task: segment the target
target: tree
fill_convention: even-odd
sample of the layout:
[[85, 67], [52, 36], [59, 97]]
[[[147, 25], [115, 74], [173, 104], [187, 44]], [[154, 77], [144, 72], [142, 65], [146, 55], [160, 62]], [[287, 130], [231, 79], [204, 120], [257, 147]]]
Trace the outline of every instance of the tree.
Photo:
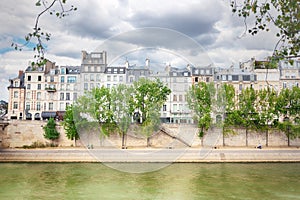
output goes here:
[[225, 139], [224, 137], [231, 129], [228, 128], [233, 125], [234, 125], [233, 121], [231, 121], [236, 119], [232, 119], [232, 114], [235, 110], [235, 90], [233, 86], [234, 85], [225, 84], [221, 84], [217, 89], [217, 102], [216, 104], [219, 109], [220, 107], [220, 111], [223, 116], [223, 119], [224, 121], [222, 125], [223, 125], [223, 146], [225, 146]]
[[72, 5], [68, 8], [66, 8], [67, 0], [53, 0], [49, 1], [45, 0], [37, 0], [35, 4], [35, 6], [39, 7], [43, 7], [41, 12], [36, 17], [34, 26], [33, 31], [24, 36], [25, 42], [23, 43], [18, 43], [14, 42], [10, 45], [16, 50], [20, 50], [21, 51], [24, 47], [28, 46], [32, 43], [35, 43], [33, 50], [37, 54], [33, 57], [37, 59], [37, 63], [33, 62], [32, 65], [36, 64], [41, 65], [45, 64], [46, 60], [44, 56], [46, 48], [44, 43], [45, 41], [49, 41], [51, 37], [51, 33], [47, 32], [44, 32], [40, 25], [40, 18], [47, 13], [51, 14], [49, 15], [54, 15], [59, 18], [63, 18], [69, 14], [70, 12], [75, 11], [78, 9]]
[[300, 135], [300, 128], [297, 119], [299, 119], [300, 97], [300, 88], [296, 87], [294, 87], [291, 89], [286, 88], [282, 90], [281, 91], [279, 95], [275, 105], [276, 111], [278, 118], [283, 118], [283, 122], [278, 122], [277, 126], [279, 130], [283, 131], [286, 135], [288, 139], [288, 146], [290, 146], [290, 139], [292, 138], [299, 137]]
[[257, 94], [257, 98], [256, 109], [258, 113], [257, 118], [258, 124], [257, 122], [258, 128], [259, 130], [264, 131], [265, 131], [266, 135], [266, 146], [268, 146], [268, 132], [270, 128], [271, 127], [275, 125], [274, 120], [276, 120], [276, 114], [275, 103], [277, 100], [277, 93], [272, 89], [268, 87], [267, 89], [259, 90]]
[[67, 138], [73, 140], [77, 141], [75, 140], [79, 139], [79, 135], [77, 130], [76, 125], [74, 118], [73, 105], [69, 105], [71, 106], [67, 106], [66, 111], [64, 118], [63, 125], [66, 132]]
[[60, 134], [56, 129], [56, 123], [54, 119], [52, 118], [50, 118], [47, 123], [47, 124], [44, 128], [44, 137], [47, 139], [54, 140], [58, 139]]
[[111, 108], [113, 111], [113, 118], [115, 121], [118, 127], [117, 129], [120, 134], [122, 137], [122, 148], [126, 148], [125, 139], [128, 130], [132, 121], [132, 114], [134, 110], [132, 103], [131, 105], [132, 99], [133, 89], [131, 86], [127, 86], [122, 84], [111, 89], [111, 101], [112, 103]]
[[113, 112], [111, 108], [112, 102], [110, 89], [103, 86], [100, 88], [96, 87], [91, 90], [92, 91], [87, 91], [84, 96], [81, 96], [78, 100], [76, 106], [79, 106], [78, 110], [81, 114], [85, 115], [86, 121], [89, 125], [96, 123], [95, 125], [96, 127], [100, 127], [100, 132], [104, 135], [108, 136], [110, 133], [115, 131], [117, 127], [113, 117]]
[[[300, 43], [300, 18], [299, 14], [300, 10], [300, 5], [298, 0], [266, 0], [262, 1], [258, 0], [245, 0], [241, 1], [237, 0], [231, 0], [232, 13], [237, 13], [238, 16], [244, 19], [245, 25], [245, 32], [255, 35], [262, 31], [269, 31], [271, 26], [273, 25], [278, 28], [276, 35], [279, 38], [277, 43], [274, 48], [273, 57], [277, 59], [290, 58], [295, 57], [299, 57]], [[251, 24], [252, 28], [249, 28], [249, 19], [254, 21], [253, 25]]]
[[151, 134], [155, 131], [157, 131], [160, 123], [159, 112], [162, 106], [167, 99], [169, 95], [172, 91], [159, 80], [151, 80], [143, 78], [133, 84], [133, 94], [132, 105], [137, 116], [141, 116], [140, 123], [142, 127], [142, 131], [147, 137], [147, 144], [149, 147], [149, 138]]
[[194, 119], [198, 124], [198, 128], [200, 128], [199, 135], [200, 139], [201, 137], [202, 144], [203, 146], [203, 141], [204, 131], [209, 129], [208, 128], [210, 127], [212, 120], [211, 115], [211, 111], [212, 99], [214, 93], [213, 91], [209, 89], [209, 85], [204, 82], [199, 82], [198, 84], [194, 85], [188, 90], [187, 97], [188, 104], [190, 109], [193, 110], [194, 114]]
[[246, 146], [248, 146], [248, 133], [249, 129], [251, 129], [256, 128], [257, 124], [257, 118], [258, 112], [257, 114], [256, 108], [257, 96], [256, 92], [252, 87], [248, 87], [248, 88], [242, 90], [242, 92], [239, 96], [238, 109], [238, 116], [239, 120], [238, 121], [246, 130]]

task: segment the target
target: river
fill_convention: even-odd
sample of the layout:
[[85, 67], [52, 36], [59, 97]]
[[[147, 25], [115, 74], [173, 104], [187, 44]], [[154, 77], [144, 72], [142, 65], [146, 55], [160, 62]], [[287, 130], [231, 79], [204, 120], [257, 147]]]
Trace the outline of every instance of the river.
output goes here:
[[[300, 199], [300, 163], [272, 163], [240, 164], [236, 163], [204, 164], [181, 163], [173, 164], [157, 171], [146, 173], [137, 174], [121, 172], [97, 163], [0, 163], [0, 199], [93, 199], [121, 200], [125, 199], [132, 200], [142, 200], [146, 199], [153, 200], [165, 200], [222, 199]], [[141, 167], [148, 164], [140, 164]]]

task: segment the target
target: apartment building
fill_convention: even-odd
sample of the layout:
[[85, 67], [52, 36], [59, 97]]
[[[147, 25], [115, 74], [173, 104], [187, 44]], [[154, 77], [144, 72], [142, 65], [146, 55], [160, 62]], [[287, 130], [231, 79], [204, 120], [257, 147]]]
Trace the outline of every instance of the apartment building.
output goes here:
[[95, 87], [99, 87], [106, 86], [106, 77], [107, 79], [105, 72], [107, 65], [107, 54], [105, 51], [101, 52], [95, 52], [87, 53], [86, 51], [82, 51], [82, 59], [80, 71], [80, 83], [79, 88], [80, 86], [79, 93], [81, 95], [83, 95], [85, 91], [91, 90]]
[[280, 78], [280, 89], [288, 88], [290, 89], [295, 86], [295, 87], [299, 87], [300, 85], [300, 60], [294, 60], [293, 64], [287, 61], [281, 61], [279, 62]]
[[10, 79], [9, 80], [10, 84], [8, 87], [9, 94], [8, 109], [8, 119], [23, 119], [25, 115], [24, 109], [25, 95], [25, 89], [24, 76], [24, 72], [21, 70], [20, 70], [18, 75], [16, 78]]
[[65, 110], [67, 106], [72, 104], [73, 102], [77, 100], [79, 94], [80, 80], [80, 66], [61, 66], [60, 69], [59, 77], [58, 90], [58, 97], [59, 105], [57, 110], [62, 112], [65, 111]]

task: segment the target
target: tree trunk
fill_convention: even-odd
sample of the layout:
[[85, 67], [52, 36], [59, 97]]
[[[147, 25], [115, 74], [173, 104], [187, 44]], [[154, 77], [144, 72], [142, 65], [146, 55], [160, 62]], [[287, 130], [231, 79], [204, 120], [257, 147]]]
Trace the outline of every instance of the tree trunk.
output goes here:
[[266, 131], [266, 147], [268, 147], [268, 128]]
[[147, 147], [150, 147], [150, 137], [147, 137]]
[[223, 139], [222, 137], [223, 141], [223, 148], [225, 145], [225, 139], [224, 130], [224, 126], [222, 129], [222, 133]]
[[124, 133], [122, 133], [122, 149], [126, 149], [126, 145], [125, 138], [126, 134]]
[[248, 128], [246, 128], [246, 147], [248, 147]]
[[290, 147], [290, 135], [289, 130], [287, 135], [288, 143], [288, 147]]

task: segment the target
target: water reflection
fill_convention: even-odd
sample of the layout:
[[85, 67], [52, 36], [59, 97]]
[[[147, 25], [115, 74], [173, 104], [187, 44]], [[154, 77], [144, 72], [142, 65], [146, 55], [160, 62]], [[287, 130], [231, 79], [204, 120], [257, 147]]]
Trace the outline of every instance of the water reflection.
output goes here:
[[124, 173], [96, 163], [58, 164], [53, 163], [37, 164], [22, 164], [2, 163], [0, 166], [0, 199], [119, 199], [155, 199], [159, 200], [164, 199], [184, 200], [201, 199], [300, 199], [300, 190], [299, 192], [300, 163], [293, 163], [285, 164], [281, 163], [259, 164], [174, 164], [158, 171], [140, 174]]

